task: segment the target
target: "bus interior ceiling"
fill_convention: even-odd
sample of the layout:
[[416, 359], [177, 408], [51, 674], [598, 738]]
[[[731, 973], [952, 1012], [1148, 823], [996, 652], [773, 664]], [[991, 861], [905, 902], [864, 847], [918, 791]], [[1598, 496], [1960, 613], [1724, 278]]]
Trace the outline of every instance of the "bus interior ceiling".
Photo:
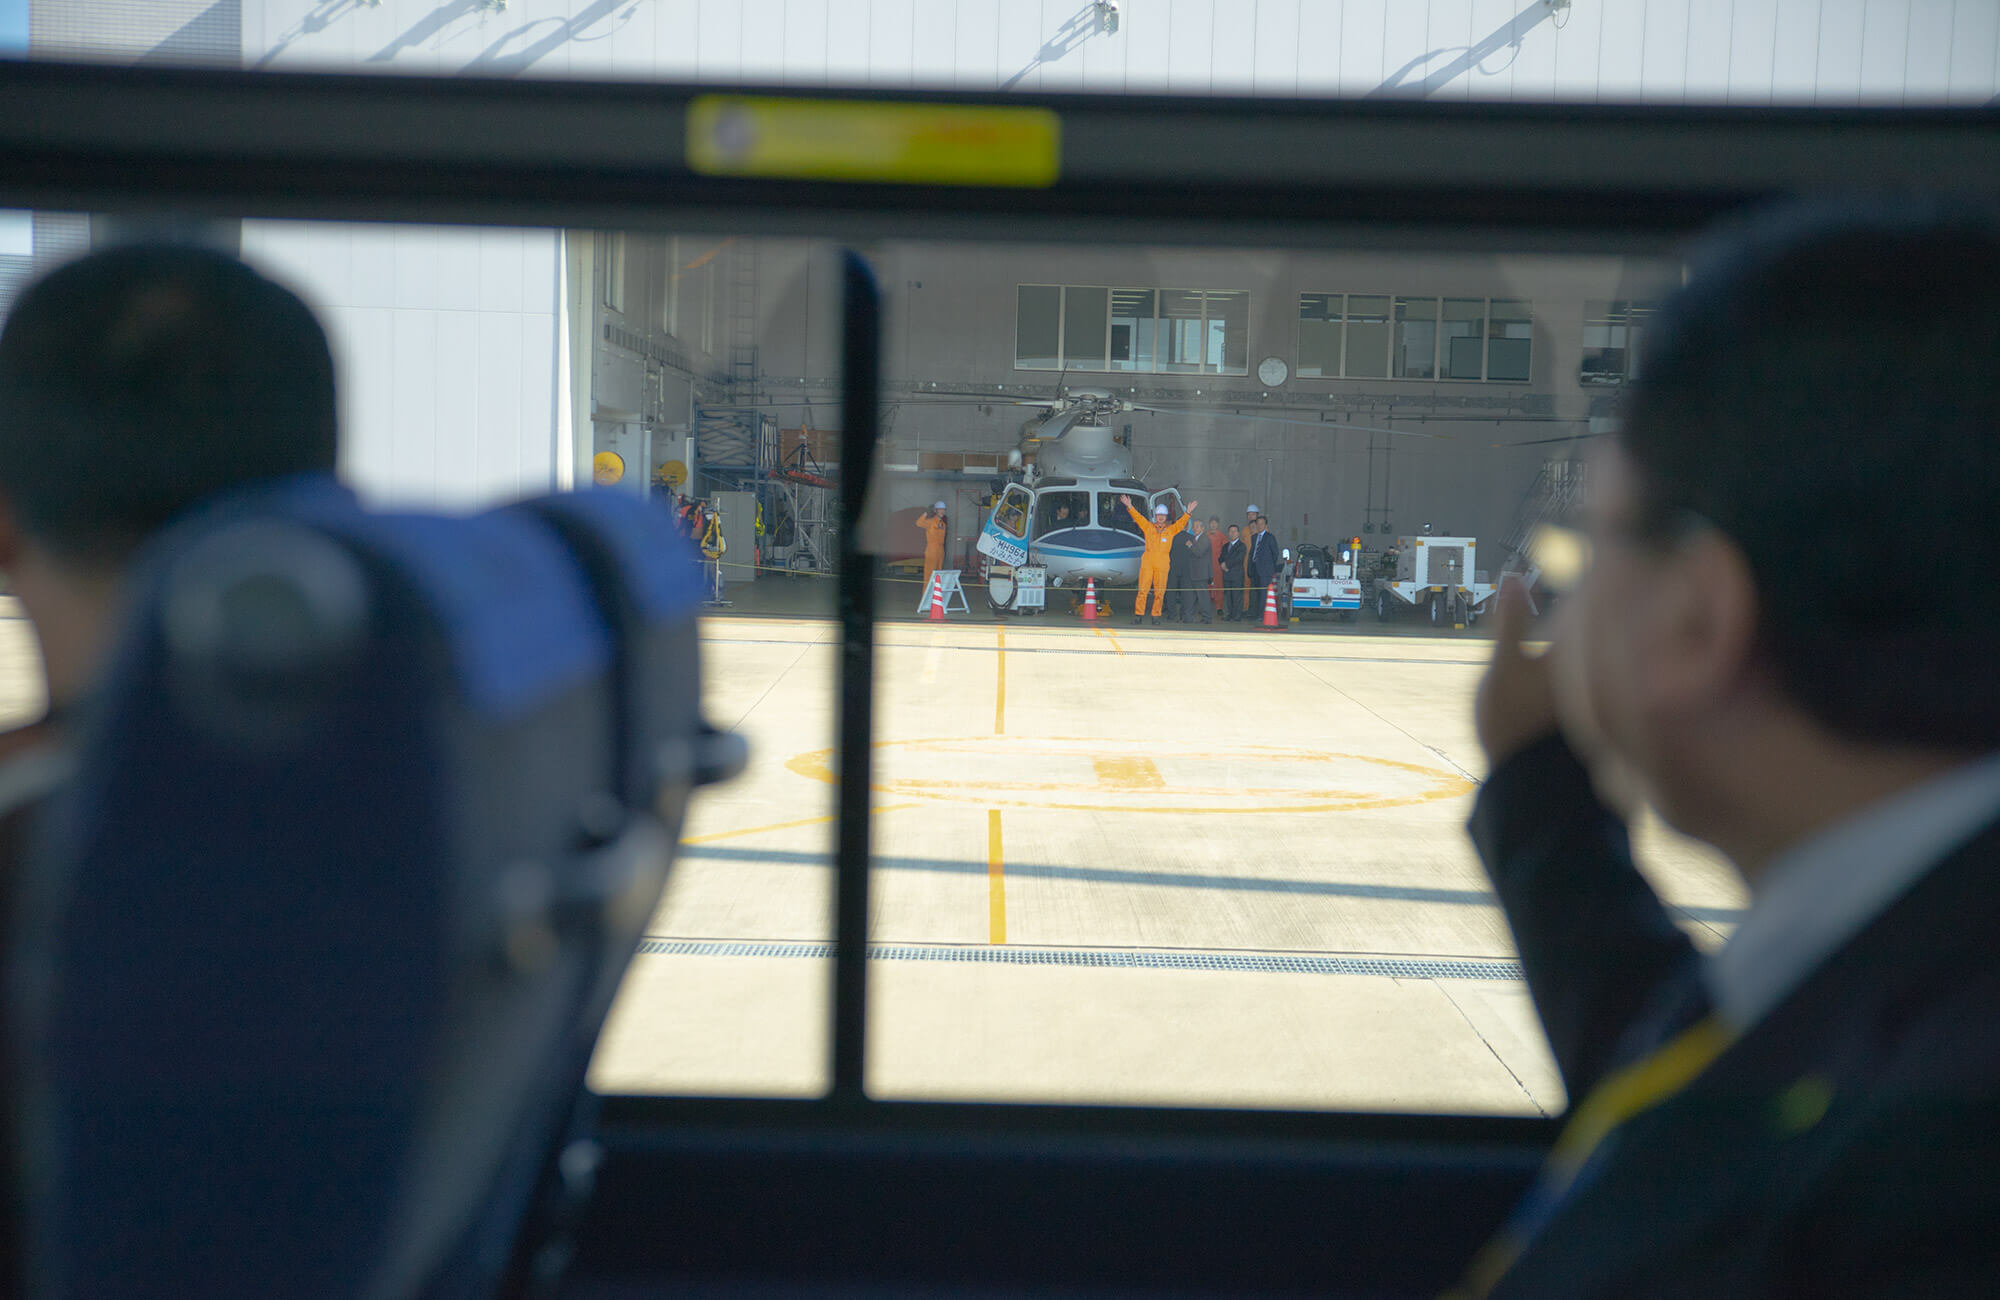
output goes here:
[[[697, 88], [15, 64], [0, 67], [0, 203], [52, 212], [176, 212], [241, 221], [242, 249], [314, 290], [353, 356], [369, 356], [351, 263], [324, 258], [331, 221], [549, 231], [550, 341], [566, 353], [549, 475], [582, 483], [614, 441], [638, 491], [726, 498], [735, 517], [703, 635], [709, 712], [753, 741], [750, 772], [695, 805], [671, 886], [599, 1050], [603, 1153], [564, 1294], [1300, 1294], [1417, 1295], [1442, 1289], [1531, 1178], [1564, 1103], [1504, 931], [1460, 829], [1481, 768], [1468, 723], [1480, 629], [1305, 618], [1265, 630], [1263, 589], [1245, 623], [1139, 629], [1125, 579], [1033, 614], [993, 609], [977, 543], [996, 495], [1053, 445], [1035, 422], [1080, 393], [1147, 493], [1171, 488], [1228, 527], [1258, 505], [1284, 549], [1358, 539], [1375, 556], [1421, 536], [1478, 539], [1483, 570], [1511, 564], [1526, 512], [1568, 505], [1549, 472], [1610, 426], [1643, 310], [1679, 278], [1681, 240], [1755, 201], [1849, 184], [2000, 179], [1991, 113], [1830, 113], [1019, 97], [1060, 125], [1062, 173], [1045, 187], [867, 183], [714, 173], [616, 143], [686, 136]], [[1651, 863], [1698, 940], [1717, 943], [1743, 902], [1711, 858], [1648, 827]], [[941, 500], [970, 609], [930, 620], [916, 515]], [[836, 729], [871, 661], [877, 685], [861, 784]], [[412, 488], [387, 437], [355, 450], [357, 478], [389, 500]], [[879, 329], [856, 325], [850, 246], [877, 286]], [[840, 553], [884, 560], [876, 623]], [[894, 103], [980, 109], [992, 97], [906, 92]], [[392, 145], [381, 128], [402, 115], [437, 125]], [[842, 405], [875, 377], [879, 411]], [[1445, 181], [1412, 150], [1459, 160]], [[393, 382], [356, 397], [388, 412]]]

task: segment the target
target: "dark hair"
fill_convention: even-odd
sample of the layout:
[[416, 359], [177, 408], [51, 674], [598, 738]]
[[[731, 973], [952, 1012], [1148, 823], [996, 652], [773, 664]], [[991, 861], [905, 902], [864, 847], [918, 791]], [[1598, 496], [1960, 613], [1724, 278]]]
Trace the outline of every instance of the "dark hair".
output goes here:
[[0, 487], [27, 533], [62, 555], [90, 561], [117, 560], [193, 503], [222, 489], [274, 477], [333, 470], [337, 453], [333, 367], [324, 331], [300, 298], [225, 254], [189, 245], [131, 245], [91, 254], [47, 274], [21, 295], [0, 335]]
[[1746, 555], [1758, 594], [1761, 648], [1790, 696], [1814, 718], [1853, 740], [1984, 750], [2000, 742], [2000, 679], [1989, 659], [2000, 639], [2000, 604], [1988, 587], [2000, 542], [2000, 228], [1992, 213], [1928, 200], [1795, 207], [1760, 215], [1698, 256], [1687, 286], [1664, 304], [1647, 339], [1644, 373], [1628, 407], [1620, 444], [1638, 471], [1644, 518], [1693, 511], [1731, 537]]

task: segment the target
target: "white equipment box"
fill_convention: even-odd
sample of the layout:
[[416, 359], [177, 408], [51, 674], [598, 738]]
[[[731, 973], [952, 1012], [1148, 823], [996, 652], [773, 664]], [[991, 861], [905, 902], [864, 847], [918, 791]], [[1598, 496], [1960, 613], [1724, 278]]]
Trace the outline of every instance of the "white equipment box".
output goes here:
[[1465, 628], [1475, 623], [1498, 589], [1476, 570], [1476, 539], [1467, 537], [1399, 537], [1395, 579], [1382, 578], [1376, 584], [1376, 614], [1385, 621], [1403, 610], [1423, 611], [1435, 627]]
[[1047, 569], [1041, 566], [1024, 566], [1014, 569], [1015, 595], [1014, 609], [1019, 610], [1044, 608], [1047, 583]]

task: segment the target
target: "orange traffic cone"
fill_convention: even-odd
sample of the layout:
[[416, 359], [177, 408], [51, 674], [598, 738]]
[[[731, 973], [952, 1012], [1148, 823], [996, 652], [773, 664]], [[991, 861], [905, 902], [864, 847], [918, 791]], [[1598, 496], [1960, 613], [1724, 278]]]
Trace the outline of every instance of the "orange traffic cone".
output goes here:
[[930, 621], [945, 621], [945, 612], [941, 573], [934, 573], [931, 588], [931, 600], [928, 617]]
[[1095, 595], [1094, 578], [1089, 578], [1087, 582], [1086, 594], [1081, 613], [1081, 620], [1087, 622], [1096, 621], [1098, 617], [1097, 600]]
[[1276, 629], [1280, 628], [1275, 590], [1275, 581], [1267, 587], [1267, 600], [1262, 627], [1269, 629]]

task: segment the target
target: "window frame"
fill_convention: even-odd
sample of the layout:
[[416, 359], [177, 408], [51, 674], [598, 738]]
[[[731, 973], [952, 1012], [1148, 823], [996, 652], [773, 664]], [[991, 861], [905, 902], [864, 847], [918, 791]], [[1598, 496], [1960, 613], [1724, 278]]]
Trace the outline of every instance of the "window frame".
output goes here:
[[[1250, 289], [1215, 289], [1160, 285], [1050, 283], [1039, 281], [1020, 281], [1015, 284], [1015, 318], [1013, 370], [1024, 373], [1067, 373], [1116, 375], [1210, 375], [1234, 377], [1248, 376], [1253, 297]], [[1021, 292], [1027, 289], [1056, 289], [1057, 344], [1054, 365], [1023, 366], [1021, 340]], [[1152, 363], [1150, 368], [1116, 368], [1111, 345], [1119, 318], [1115, 310], [1119, 293], [1150, 295], [1152, 303], [1150, 348]], [[1081, 366], [1070, 358], [1068, 349], [1069, 295], [1072, 289], [1106, 294], [1102, 363]], [[1190, 367], [1167, 369], [1162, 362], [1163, 322], [1196, 320], [1201, 361]], [[1244, 365], [1233, 368], [1227, 366], [1227, 316], [1209, 316], [1210, 299], [1218, 297], [1240, 299], [1243, 315]], [[1198, 296], [1203, 312], [1199, 318], [1162, 316], [1162, 300], [1168, 292]], [[1140, 318], [1134, 317], [1133, 352], [1138, 353]], [[1216, 359], [1212, 366], [1208, 360], [1211, 336], [1215, 341]]]
[[[903, 185], [696, 173], [676, 151], [636, 158], [627, 141], [684, 138], [696, 88], [638, 84], [0, 62], [0, 206], [83, 212], [183, 205], [245, 217], [660, 230], [731, 228], [852, 240], [978, 236], [1019, 239], [1024, 223], [1072, 242], [1256, 241], [1278, 247], [1323, 247], [1344, 228], [1367, 226], [1376, 246], [1423, 246], [1468, 230], [1513, 248], [1613, 248], [1630, 255], [1672, 252], [1691, 234], [1758, 201], [1856, 186], [1917, 188], [1951, 174], [1977, 197], [2000, 198], [2000, 136], [1980, 109], [1813, 110], [1670, 106], [1454, 104], [814, 90], [760, 92], [810, 102], [844, 98], [1046, 111], [1061, 126], [1062, 173], [1045, 188]], [[1141, 1141], [1164, 1154], [1188, 1139], [1269, 1143], [1270, 1160], [1287, 1159], [1293, 1143], [1390, 1142], [1410, 1160], [1434, 1159], [1440, 1142], [1469, 1160], [1546, 1145], [1557, 1121], [1508, 1117], [912, 1102], [832, 1095], [806, 1102], [746, 1098], [606, 1097], [606, 1132], [637, 1142], [660, 1132], [934, 1133]], [[840, 879], [867, 881], [866, 788], [843, 786]], [[863, 1026], [836, 997], [834, 1051], [856, 1050]], [[850, 646], [871, 646], [872, 600], [842, 626]], [[412, 134], [383, 128], [431, 112], [440, 129]], [[1436, 185], [1444, 155], [1452, 159], [1450, 187]], [[1284, 141], [1282, 147], [1243, 149], [1244, 141]], [[865, 949], [840, 950], [865, 971]]]
[[[1361, 379], [1416, 383], [1476, 383], [1531, 384], [1533, 369], [1533, 299], [1465, 295], [1408, 295], [1311, 289], [1298, 291], [1299, 313], [1295, 319], [1293, 341], [1293, 376], [1301, 380], [1330, 382]], [[1347, 362], [1354, 321], [1348, 306], [1353, 298], [1383, 299], [1390, 304], [1388, 323], [1390, 331], [1389, 374], [1349, 374]], [[1433, 301], [1437, 303], [1431, 377], [1394, 375], [1398, 307], [1405, 302]], [[1519, 303], [1528, 308], [1529, 378], [1519, 379], [1496, 377], [1492, 374], [1493, 310], [1494, 302]], [[1304, 314], [1308, 297], [1340, 301], [1340, 316], [1324, 319], [1339, 329], [1339, 374], [1305, 373], [1304, 324], [1309, 318]], [[1448, 319], [1444, 313], [1448, 304], [1479, 301], [1480, 374], [1463, 376], [1444, 374]]]
[[[1641, 341], [1658, 309], [1657, 301], [1642, 299], [1586, 300], [1579, 342], [1577, 384], [1584, 389], [1621, 388], [1639, 378]], [[1626, 333], [1617, 350], [1623, 355], [1618, 372], [1590, 371], [1584, 367], [1590, 352], [1610, 349], [1612, 344], [1592, 345], [1587, 341], [1592, 328], [1618, 329]]]

